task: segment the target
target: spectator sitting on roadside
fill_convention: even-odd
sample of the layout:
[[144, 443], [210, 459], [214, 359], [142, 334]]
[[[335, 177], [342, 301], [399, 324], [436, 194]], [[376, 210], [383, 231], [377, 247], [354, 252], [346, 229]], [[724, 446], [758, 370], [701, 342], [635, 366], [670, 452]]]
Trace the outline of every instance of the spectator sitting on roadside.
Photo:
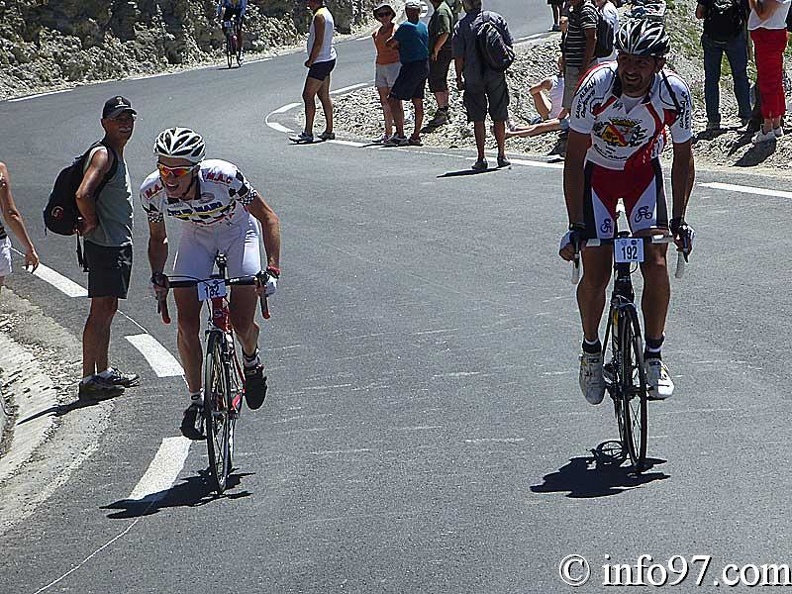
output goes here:
[[387, 47], [386, 43], [393, 35], [396, 27], [393, 21], [396, 16], [394, 8], [387, 2], [382, 2], [373, 11], [375, 18], [380, 22], [380, 26], [372, 35], [376, 50], [375, 79], [375, 86], [378, 92], [384, 115], [384, 133], [374, 141], [380, 144], [388, 141], [393, 134], [393, 117], [388, 97], [400, 71], [401, 66], [398, 49]]
[[559, 74], [551, 75], [530, 88], [529, 93], [533, 99], [536, 110], [539, 115], [532, 119], [528, 125], [509, 127], [505, 131], [506, 138], [519, 137], [529, 137], [568, 129], [568, 109], [562, 108], [562, 102], [564, 91], [564, 85], [562, 61], [559, 57]]
[[[0, 207], [3, 219], [17, 238], [23, 244], [25, 251], [25, 267], [33, 271], [39, 266], [39, 257], [26, 229], [21, 213], [17, 209], [13, 198], [8, 170], [5, 163], [0, 162]], [[4, 283], [4, 277], [11, 273], [11, 243], [4, 226], [0, 222], [0, 288]]]

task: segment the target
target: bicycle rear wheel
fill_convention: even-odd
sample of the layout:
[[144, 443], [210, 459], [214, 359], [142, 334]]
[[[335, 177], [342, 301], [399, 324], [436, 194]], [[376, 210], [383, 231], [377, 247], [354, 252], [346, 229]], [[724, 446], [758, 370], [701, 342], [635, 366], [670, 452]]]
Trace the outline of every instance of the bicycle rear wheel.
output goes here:
[[231, 470], [231, 446], [233, 421], [229, 412], [228, 402], [230, 402], [229, 382], [227, 369], [224, 363], [224, 338], [220, 332], [209, 332], [206, 348], [204, 371], [204, 412], [210, 472], [216, 484], [218, 494], [222, 494], [226, 488], [228, 476]]
[[646, 375], [644, 367], [643, 345], [637, 311], [631, 307], [622, 308], [620, 319], [620, 348], [619, 377], [622, 402], [621, 411], [623, 416], [624, 434], [627, 450], [635, 470], [639, 472], [643, 470], [646, 462], [647, 438], [647, 390]]

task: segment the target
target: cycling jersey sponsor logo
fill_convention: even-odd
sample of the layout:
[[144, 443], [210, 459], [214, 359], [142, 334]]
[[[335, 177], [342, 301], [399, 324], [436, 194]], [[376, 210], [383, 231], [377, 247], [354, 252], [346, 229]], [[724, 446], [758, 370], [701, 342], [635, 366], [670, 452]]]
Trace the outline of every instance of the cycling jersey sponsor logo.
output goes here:
[[221, 183], [227, 184], [231, 184], [234, 178], [219, 171], [207, 171], [205, 177], [206, 180]]
[[596, 123], [594, 127], [594, 133], [601, 138], [608, 144], [612, 146], [622, 147], [635, 147], [643, 145], [648, 137], [647, 130], [641, 126], [641, 122], [637, 120], [617, 118], [613, 118], [608, 121], [601, 121]]
[[162, 187], [159, 183], [155, 183], [152, 187], [147, 188], [145, 191], [145, 195], [147, 199], [151, 199], [153, 196], [162, 191]]

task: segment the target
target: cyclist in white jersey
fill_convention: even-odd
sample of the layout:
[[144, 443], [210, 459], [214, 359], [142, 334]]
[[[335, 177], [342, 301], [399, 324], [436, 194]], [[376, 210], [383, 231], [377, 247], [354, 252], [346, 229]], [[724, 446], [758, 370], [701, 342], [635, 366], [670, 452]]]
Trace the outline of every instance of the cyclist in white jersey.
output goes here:
[[[570, 225], [561, 242], [560, 255], [566, 260], [573, 260], [575, 244], [584, 245], [586, 238], [613, 238], [617, 200], [623, 199], [630, 228], [635, 235], [649, 235], [670, 230], [677, 245], [690, 247], [694, 235], [684, 218], [695, 176], [691, 140], [692, 105], [689, 89], [682, 79], [664, 67], [670, 41], [661, 22], [642, 19], [628, 20], [616, 34], [617, 61], [595, 67], [584, 77], [573, 98], [564, 171], [564, 192]], [[578, 286], [577, 295], [584, 335], [580, 369], [580, 387], [588, 403], [599, 404], [604, 396], [602, 348], [598, 333], [612, 267], [612, 246], [582, 249], [583, 276]], [[665, 323], [670, 297], [670, 286], [666, 260], [667, 244], [646, 245], [646, 260], [640, 267], [644, 278], [642, 305], [645, 323], [645, 363], [650, 394], [653, 399], [664, 399], [672, 394], [674, 386], [661, 355]], [[666, 143], [666, 127], [670, 130], [673, 147], [673, 161], [671, 170], [672, 216], [668, 217], [659, 157]]]
[[[151, 282], [158, 299], [163, 299], [169, 290], [163, 272], [168, 256], [168, 241], [165, 222], [166, 215], [180, 221], [181, 234], [173, 266], [173, 276], [186, 279], [207, 279], [212, 272], [216, 252], [223, 251], [228, 259], [228, 273], [232, 277], [261, 273], [260, 243], [263, 225], [263, 241], [266, 251], [269, 280], [264, 287], [231, 286], [230, 307], [232, 323], [243, 350], [246, 400], [249, 408], [258, 409], [263, 402], [267, 388], [257, 344], [260, 329], [254, 320], [259, 292], [269, 295], [275, 292], [279, 275], [280, 238], [279, 219], [272, 209], [249, 183], [235, 165], [221, 160], [205, 159], [205, 143], [200, 135], [189, 129], [176, 127], [161, 132], [155, 141], [154, 152], [157, 157], [157, 170], [147, 177], [140, 188], [140, 197], [149, 222], [148, 254], [152, 272]], [[178, 347], [192, 403], [185, 412], [181, 430], [187, 438], [201, 438], [200, 425], [202, 374], [202, 348], [199, 335], [201, 303], [193, 286], [173, 289], [178, 313]]]

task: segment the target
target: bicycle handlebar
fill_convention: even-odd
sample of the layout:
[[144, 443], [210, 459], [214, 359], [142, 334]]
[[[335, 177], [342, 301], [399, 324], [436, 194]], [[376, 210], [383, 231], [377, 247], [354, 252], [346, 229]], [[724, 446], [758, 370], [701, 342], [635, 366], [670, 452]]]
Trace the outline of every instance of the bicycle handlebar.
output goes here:
[[[256, 285], [260, 280], [256, 275], [250, 275], [230, 278], [226, 279], [214, 277], [203, 279], [191, 278], [171, 281], [166, 275], [162, 275], [167, 279], [167, 283], [168, 288], [176, 288], [195, 287], [199, 283], [214, 280], [222, 280], [226, 286], [249, 286]], [[171, 320], [169, 315], [166, 295], [164, 299], [157, 301], [157, 311], [161, 316], [163, 323], [170, 324]], [[271, 315], [269, 310], [267, 296], [263, 292], [260, 298], [260, 307], [263, 319], [270, 319]], [[263, 273], [264, 277], [261, 281], [265, 285], [269, 275], [265, 270]]]
[[[674, 237], [670, 235], [654, 235], [650, 236], [629, 236], [629, 239], [641, 239], [644, 243], [659, 244], [665, 244], [674, 243]], [[685, 251], [681, 249], [677, 249], [677, 260], [674, 277], [678, 279], [682, 278], [684, 274], [687, 257]], [[574, 258], [573, 260], [572, 283], [576, 285], [579, 281], [580, 275], [580, 245], [576, 245]], [[615, 238], [595, 238], [586, 240], [582, 243], [587, 247], [600, 247], [604, 245], [613, 245]]]

